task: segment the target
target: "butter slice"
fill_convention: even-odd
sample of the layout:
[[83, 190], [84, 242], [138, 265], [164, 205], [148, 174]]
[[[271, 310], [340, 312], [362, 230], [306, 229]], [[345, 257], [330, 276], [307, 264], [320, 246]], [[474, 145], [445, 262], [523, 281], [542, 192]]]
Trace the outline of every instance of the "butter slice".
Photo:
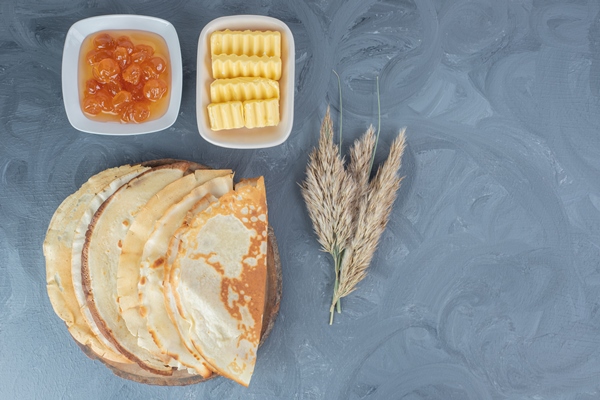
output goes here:
[[279, 103], [278, 99], [270, 99], [268, 100], [252, 100], [243, 102], [244, 112], [244, 124], [246, 128], [253, 128], [271, 126], [277, 126], [280, 120], [279, 111]]
[[238, 101], [231, 101], [233, 102], [217, 103], [212, 103], [207, 106], [211, 129], [215, 131], [226, 129], [234, 129], [243, 127], [244, 125], [243, 109], [242, 102]]
[[221, 54], [212, 57], [212, 73], [214, 79], [245, 77], [259, 77], [276, 80], [281, 78], [282, 65], [280, 57], [259, 56], [253, 55], [235, 55]]
[[225, 30], [223, 31], [216, 31], [212, 33], [210, 38], [211, 46], [211, 53], [213, 56], [222, 54], [255, 56], [281, 57], [281, 36], [280, 32], [274, 31], [252, 31], [248, 30], [242, 31], [237, 31]]
[[242, 77], [229, 79], [217, 79], [211, 83], [210, 88], [211, 102], [216, 103], [234, 101], [263, 100], [275, 98], [279, 99], [279, 83], [274, 80], [264, 78]]

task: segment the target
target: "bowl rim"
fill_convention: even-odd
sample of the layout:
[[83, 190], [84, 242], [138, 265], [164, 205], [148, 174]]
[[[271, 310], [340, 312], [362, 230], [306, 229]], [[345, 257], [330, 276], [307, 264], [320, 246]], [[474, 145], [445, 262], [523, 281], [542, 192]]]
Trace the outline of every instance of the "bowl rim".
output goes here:
[[[178, 36], [175, 28], [170, 22], [163, 19], [149, 16], [129, 14], [111, 14], [91, 17], [79, 20], [72, 25], [66, 35], [64, 44], [61, 71], [61, 85], [64, 105], [68, 120], [73, 127], [80, 131], [94, 134], [119, 136], [143, 134], [160, 131], [168, 128], [174, 124], [179, 113], [182, 94], [182, 65], [181, 50]], [[71, 77], [78, 76], [78, 71], [80, 51], [84, 40], [90, 35], [105, 30], [138, 30], [150, 32], [161, 36], [167, 45], [171, 70], [171, 86], [169, 104], [165, 114], [159, 118], [150, 121], [137, 124], [125, 124], [113, 121], [95, 121], [86, 117], [81, 109], [79, 97], [79, 82]]]
[[[293, 34], [286, 23], [276, 18], [268, 16], [247, 14], [224, 16], [216, 18], [207, 23], [202, 30], [198, 40], [197, 61], [196, 110], [198, 129], [201, 136], [210, 143], [221, 147], [239, 149], [254, 149], [274, 147], [284, 143], [290, 135], [293, 127], [294, 111], [295, 67], [295, 46]], [[222, 131], [212, 131], [208, 122], [206, 107], [210, 102], [205, 87], [205, 74], [209, 75], [211, 80], [214, 80], [210, 71], [206, 71], [204, 67], [206, 60], [210, 57], [209, 48], [206, 44], [210, 33], [216, 30], [229, 28], [233, 30], [248, 29], [257, 30], [261, 28], [251, 28], [250, 26], [261, 24], [267, 25], [262, 30], [276, 30], [282, 33], [282, 46], [287, 48], [286, 54], [282, 54], [282, 66], [286, 75], [285, 83], [283, 77], [279, 80], [281, 93], [285, 95], [280, 97], [280, 111], [282, 117], [278, 126], [273, 128], [268, 140], [252, 142], [244, 142], [227, 139], [228, 133], [234, 132], [253, 133], [264, 131], [269, 128], [256, 128], [252, 129], [244, 128]], [[285, 105], [283, 101], [283, 96], [286, 96]]]

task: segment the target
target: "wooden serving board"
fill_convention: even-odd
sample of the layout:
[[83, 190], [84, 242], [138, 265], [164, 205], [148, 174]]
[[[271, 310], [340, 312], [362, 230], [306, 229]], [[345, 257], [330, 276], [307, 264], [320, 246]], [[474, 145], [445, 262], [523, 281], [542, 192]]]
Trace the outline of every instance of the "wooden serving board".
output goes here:
[[[219, 375], [214, 374], [210, 377], [206, 379], [199, 375], [192, 375], [184, 370], [176, 371], [170, 376], [162, 376], [153, 374], [143, 369], [136, 364], [125, 364], [113, 362], [102, 358], [93, 353], [88, 347], [83, 345], [76, 341], [79, 346], [89, 358], [100, 361], [105, 365], [116, 375], [122, 378], [141, 383], [163, 386], [181, 386], [199, 383], [213, 378]], [[282, 293], [282, 277], [281, 264], [276, 240], [273, 229], [269, 226], [268, 236], [267, 269], [267, 293], [264, 312], [261, 339], [259, 347], [263, 344], [273, 328], [279, 310]]]

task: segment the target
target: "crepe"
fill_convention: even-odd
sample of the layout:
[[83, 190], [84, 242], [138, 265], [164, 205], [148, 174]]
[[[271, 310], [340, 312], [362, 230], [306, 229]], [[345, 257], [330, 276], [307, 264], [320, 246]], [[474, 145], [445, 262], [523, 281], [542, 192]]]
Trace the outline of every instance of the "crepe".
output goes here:
[[267, 211], [264, 181], [262, 177], [254, 180], [244, 181], [236, 186], [236, 190], [228, 193], [194, 217], [191, 222], [182, 226], [172, 239], [166, 261], [170, 264], [168, 277], [169, 285], [165, 286], [167, 303], [182, 337], [188, 337], [192, 345], [217, 372], [243, 385], [248, 386], [254, 368], [260, 337], [265, 298], [267, 249]]
[[[213, 170], [203, 169], [187, 175], [171, 183], [155, 194], [137, 214], [128, 231], [123, 241], [117, 269], [117, 291], [120, 314], [124, 320], [129, 331], [133, 336], [138, 337], [138, 343], [143, 336], [146, 350], [158, 355], [162, 353], [154, 343], [146, 327], [145, 316], [148, 309], [139, 307], [138, 283], [140, 279], [140, 266], [144, 246], [149, 237], [156, 222], [163, 215], [167, 209], [180, 200], [194, 188], [199, 186], [216, 177], [228, 175], [231, 181], [231, 170]], [[210, 370], [203, 368], [196, 371], [204, 376], [210, 376]], [[167, 362], [171, 366], [182, 368], [181, 364], [176, 360]]]
[[63, 202], [52, 217], [44, 244], [47, 267], [47, 284], [49, 297], [56, 312], [66, 323], [71, 333], [90, 357], [94, 355], [118, 370], [153, 379], [201, 379], [217, 373], [248, 386], [254, 367], [261, 332], [266, 292], [267, 226], [266, 199], [263, 178], [242, 181], [233, 189], [232, 171], [197, 170], [202, 166], [190, 162], [168, 159], [110, 169], [97, 174]]
[[89, 226], [82, 252], [81, 272], [83, 289], [90, 312], [100, 331], [121, 353], [144, 369], [159, 375], [171, 375], [172, 369], [165, 363], [169, 361], [137, 346], [137, 338], [130, 333], [120, 315], [117, 302], [117, 272], [121, 246], [129, 228], [134, 221], [137, 214], [150, 199], [163, 188], [183, 176], [191, 165], [186, 161], [153, 168], [133, 179], [126, 185], [120, 188], [109, 198], [102, 205], [95, 213]]
[[210, 205], [218, 200], [215, 196], [208, 194], [195, 203], [185, 214], [180, 224], [176, 229], [176, 232], [170, 239], [165, 257], [163, 276], [163, 289], [164, 303], [168, 317], [171, 321], [181, 342], [190, 354], [207, 365], [212, 371], [216, 369], [208, 363], [194, 345], [188, 332], [192, 329], [190, 321], [182, 317], [184, 311], [181, 311], [180, 304], [172, 289], [170, 280], [172, 265], [177, 255], [181, 240], [177, 233], [182, 233], [183, 227], [187, 227], [197, 215], [207, 209]]
[[43, 246], [46, 263], [47, 289], [49, 298], [56, 313], [66, 324], [70, 333], [76, 341], [89, 348], [94, 354], [111, 361], [123, 363], [130, 363], [130, 361], [100, 339], [98, 331], [94, 332], [89, 325], [80, 308], [72, 282], [71, 264], [72, 248], [76, 227], [91, 203], [97, 195], [107, 189], [106, 195], [117, 189], [123, 183], [140, 174], [150, 168], [139, 165], [125, 165], [120, 167], [105, 170], [92, 177], [76, 192], [65, 199], [57, 209], [49, 225]]
[[153, 342], [149, 344], [147, 336], [139, 335], [138, 344], [142, 347], [147, 348], [153, 344], [158, 346], [162, 352], [177, 360], [189, 368], [207, 368], [207, 364], [198, 352], [190, 344], [186, 346], [169, 316], [165, 304], [165, 300], [163, 292], [163, 281], [165, 269], [165, 259], [170, 239], [183, 222], [188, 212], [198, 212], [198, 201], [206, 197], [206, 207], [212, 201], [233, 189], [232, 175], [213, 179], [193, 190], [178, 203], [170, 207], [156, 224], [144, 247], [141, 266], [141, 276], [138, 288], [141, 307], [144, 311], [148, 334]]

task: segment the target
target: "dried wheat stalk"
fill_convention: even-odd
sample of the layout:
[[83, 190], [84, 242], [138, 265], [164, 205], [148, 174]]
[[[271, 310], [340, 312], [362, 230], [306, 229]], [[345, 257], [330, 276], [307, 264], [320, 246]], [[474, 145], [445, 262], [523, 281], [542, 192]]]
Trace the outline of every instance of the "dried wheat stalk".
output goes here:
[[353, 227], [353, 214], [352, 209], [354, 202], [354, 181], [344, 167], [344, 160], [339, 156], [338, 146], [333, 143], [333, 126], [328, 108], [320, 130], [319, 146], [310, 153], [306, 174], [306, 179], [301, 185], [301, 190], [316, 234], [323, 250], [333, 255], [339, 253], [346, 245], [351, 236]]
[[355, 201], [360, 201], [367, 192], [369, 188], [369, 178], [371, 170], [370, 164], [375, 145], [375, 130], [372, 124], [359, 140], [356, 140], [350, 150], [350, 162], [348, 166], [348, 171], [354, 180], [356, 186], [357, 192], [355, 197]]
[[[354, 291], [358, 283], [365, 277], [369, 266], [382, 234], [388, 222], [394, 201], [402, 180], [398, 175], [405, 146], [405, 128], [392, 143], [388, 157], [384, 164], [379, 169], [374, 179], [368, 184], [368, 188], [362, 195], [358, 201], [358, 208], [356, 212], [355, 233], [345, 250], [340, 273], [340, 283], [332, 301], [331, 312], [336, 303], [342, 298]], [[363, 153], [356, 161], [362, 166], [368, 156]], [[369, 132], [364, 135], [367, 141]], [[370, 153], [368, 157], [370, 162]]]
[[344, 167], [344, 161], [339, 155], [338, 146], [333, 143], [333, 126], [328, 108], [320, 130], [319, 146], [310, 153], [305, 180], [301, 185], [301, 190], [316, 234], [323, 250], [331, 254], [334, 261], [335, 282], [334, 287], [334, 295], [338, 287], [343, 250], [347, 245], [352, 235], [355, 195], [354, 181]]
[[405, 146], [405, 129], [401, 130], [398, 136], [393, 142], [387, 159], [378, 170], [374, 179], [369, 183], [370, 174], [378, 139], [372, 126], [367, 131], [350, 149], [350, 162], [346, 170], [344, 166], [344, 160], [339, 154], [339, 148], [333, 141], [333, 126], [328, 108], [321, 127], [318, 147], [310, 153], [305, 180], [300, 186], [315, 232], [323, 250], [331, 254], [334, 260], [335, 281], [330, 312], [330, 325], [333, 320], [335, 306], [340, 313], [340, 300], [355, 290], [356, 286], [365, 276], [382, 234], [387, 224], [397, 192], [402, 180], [398, 175]]

